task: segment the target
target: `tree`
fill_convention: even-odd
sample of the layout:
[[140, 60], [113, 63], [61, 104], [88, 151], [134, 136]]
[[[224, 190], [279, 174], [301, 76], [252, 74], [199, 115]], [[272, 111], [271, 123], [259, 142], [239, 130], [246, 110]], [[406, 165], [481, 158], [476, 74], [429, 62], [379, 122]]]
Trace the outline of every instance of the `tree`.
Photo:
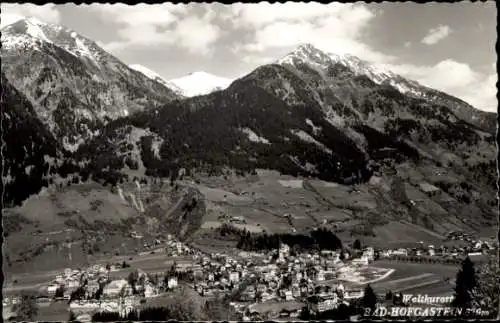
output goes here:
[[174, 261], [168, 273], [169, 276], [172, 276], [176, 274], [177, 270], [177, 263], [174, 259]]
[[136, 284], [138, 280], [139, 274], [137, 270], [133, 271], [128, 275], [127, 280], [128, 282], [131, 286], [134, 294], [136, 294]]
[[212, 300], [208, 300], [205, 304], [204, 309], [204, 315], [206, 320], [229, 321], [237, 321], [241, 319], [238, 314], [229, 303], [231, 302], [227, 299], [221, 298], [217, 298]]
[[72, 311], [70, 311], [68, 321], [69, 321], [71, 322], [76, 320], [76, 316], [74, 312]]
[[452, 305], [458, 308], [470, 308], [473, 300], [473, 294], [474, 290], [477, 286], [477, 282], [476, 275], [473, 263], [468, 256], [462, 263], [462, 267], [457, 274], [456, 278], [456, 282], [454, 298]]
[[63, 285], [60, 285], [56, 290], [54, 296], [54, 298], [60, 298], [64, 297], [64, 292], [65, 290]]
[[473, 305], [474, 308], [480, 308], [489, 311], [492, 319], [498, 315], [500, 303], [499, 301], [500, 291], [500, 268], [497, 261], [492, 260], [482, 266], [478, 272], [477, 280], [478, 286], [474, 294]]
[[369, 283], [365, 288], [363, 297], [361, 300], [361, 304], [364, 308], [368, 308], [371, 309], [371, 314], [376, 309], [377, 299], [377, 297]]
[[356, 239], [353, 244], [353, 249], [357, 250], [361, 250], [361, 243], [359, 239]]
[[36, 301], [35, 295], [30, 293], [23, 293], [20, 298], [20, 302], [14, 305], [13, 311], [17, 313], [17, 320], [22, 321], [35, 321], [38, 314], [38, 305]]
[[304, 306], [301, 311], [299, 317], [300, 320], [307, 321], [311, 320], [312, 316], [308, 307], [306, 306]]

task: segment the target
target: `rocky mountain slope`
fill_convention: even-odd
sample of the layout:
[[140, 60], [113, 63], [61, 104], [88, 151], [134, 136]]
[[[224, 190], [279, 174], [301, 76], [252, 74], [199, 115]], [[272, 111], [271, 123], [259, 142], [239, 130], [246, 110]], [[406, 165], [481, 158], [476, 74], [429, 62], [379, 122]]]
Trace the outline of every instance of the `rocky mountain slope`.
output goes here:
[[[279, 170], [283, 174], [314, 177], [347, 185], [368, 183], [373, 178], [381, 177], [393, 185], [389, 192], [381, 193], [386, 201], [380, 205], [392, 205], [383, 212], [393, 214], [394, 219], [413, 219], [421, 225], [432, 222], [434, 212], [449, 210], [449, 217], [463, 218], [463, 209], [480, 223], [494, 219], [496, 172], [494, 166], [495, 155], [494, 134], [458, 117], [453, 105], [449, 106], [434, 101], [405, 94], [385, 82], [378, 83], [313, 48], [300, 46], [292, 55], [293, 59], [274, 64], [261, 66], [246, 76], [233, 82], [227, 89], [170, 103], [160, 108], [146, 111], [109, 123], [107, 133], [130, 127], [146, 129], [157, 136], [154, 142], [162, 143], [153, 147], [153, 140], [143, 141], [141, 157], [148, 175], [164, 177], [175, 176], [181, 168], [190, 173], [222, 173], [225, 167], [234, 168], [241, 172], [251, 172], [258, 168]], [[414, 208], [416, 192], [430, 183], [448, 198], [437, 201], [434, 209]], [[106, 164], [117, 166], [99, 175], [105, 177], [123, 171], [115, 155], [100, 154], [98, 159], [111, 158]], [[99, 146], [110, 137], [103, 134], [86, 147]], [[81, 158], [93, 159], [91, 154], [81, 151]]]
[[393, 87], [403, 94], [411, 97], [423, 99], [438, 105], [444, 105], [448, 107], [461, 119], [477, 126], [482, 129], [492, 133], [496, 132], [496, 118], [494, 113], [490, 113], [473, 108], [471, 105], [457, 98], [442, 92], [423, 85], [413, 80], [408, 79], [391, 71], [385, 66], [377, 66], [369, 63], [355, 56], [348, 54], [341, 55], [334, 53], [327, 53], [320, 50], [309, 44], [305, 44], [300, 46], [295, 50], [277, 61], [278, 64], [293, 65], [302, 62], [321, 69], [325, 69], [330, 65], [337, 63], [348, 68], [357, 76], [367, 76], [370, 80], [379, 85], [386, 84]]
[[48, 24], [33, 18], [26, 18], [2, 28], [2, 70], [9, 81], [28, 98], [41, 122], [46, 125], [55, 138], [68, 150], [73, 151], [84, 141], [99, 133], [99, 129], [110, 120], [144, 109], [149, 109], [179, 97], [176, 93], [164, 85], [130, 68], [98, 46], [92, 41], [62, 26]]

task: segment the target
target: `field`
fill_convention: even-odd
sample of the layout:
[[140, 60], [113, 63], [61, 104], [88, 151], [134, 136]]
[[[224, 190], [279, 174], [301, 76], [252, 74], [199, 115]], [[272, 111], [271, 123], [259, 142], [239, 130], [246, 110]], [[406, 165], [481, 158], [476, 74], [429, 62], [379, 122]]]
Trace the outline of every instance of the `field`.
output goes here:
[[278, 313], [282, 310], [285, 309], [292, 310], [297, 309], [301, 309], [305, 304], [295, 301], [280, 302], [270, 301], [266, 301], [268, 302], [259, 303], [251, 306], [251, 311], [255, 311], [261, 314], [270, 313], [268, 312]]
[[458, 270], [458, 266], [437, 264], [425, 264], [405, 263], [393, 261], [384, 261], [376, 261], [374, 265], [378, 267], [391, 268], [395, 270], [389, 277], [380, 281], [376, 282], [371, 285], [377, 293], [384, 293], [389, 290], [393, 292], [418, 293], [432, 295], [450, 295], [453, 291], [454, 278]]
[[[444, 235], [413, 222], [409, 216], [405, 217], [400, 214], [405, 211], [397, 204], [392, 196], [390, 185], [391, 178], [378, 178], [366, 184], [349, 186], [315, 180], [285, 176], [272, 171], [259, 170], [255, 176], [228, 179], [218, 178], [211, 182], [206, 179], [196, 184], [190, 184], [202, 193], [206, 201], [207, 211], [202, 221], [201, 229], [193, 240], [199, 245], [206, 233], [218, 227], [225, 222], [252, 232], [283, 233], [306, 233], [319, 226], [324, 226], [335, 231], [344, 243], [349, 243], [359, 238], [363, 244], [386, 248], [411, 247], [422, 241], [428, 244], [440, 245], [444, 243]], [[413, 192], [421, 203], [430, 205], [434, 202], [412, 185], [408, 184], [408, 193]], [[401, 168], [416, 184], [429, 174], [420, 174], [410, 168]], [[450, 217], [448, 223], [455, 228], [457, 224], [456, 218]], [[374, 236], [358, 230], [372, 230]], [[231, 247], [225, 242], [220, 245], [224, 249]], [[212, 247], [218, 246], [216, 242], [210, 241]], [[231, 221], [235, 216], [242, 221]]]
[[376, 281], [382, 280], [386, 277], [390, 276], [394, 271], [393, 269], [383, 268], [371, 266], [366, 267], [356, 268], [354, 271], [346, 273], [342, 273], [339, 277], [340, 280], [347, 281], [354, 283], [361, 284], [365, 284], [372, 283]]
[[47, 306], [39, 306], [39, 312], [36, 318], [37, 321], [46, 322], [57, 322], [55, 321], [63, 322], [69, 320], [69, 308], [67, 302], [59, 302], [53, 303]]

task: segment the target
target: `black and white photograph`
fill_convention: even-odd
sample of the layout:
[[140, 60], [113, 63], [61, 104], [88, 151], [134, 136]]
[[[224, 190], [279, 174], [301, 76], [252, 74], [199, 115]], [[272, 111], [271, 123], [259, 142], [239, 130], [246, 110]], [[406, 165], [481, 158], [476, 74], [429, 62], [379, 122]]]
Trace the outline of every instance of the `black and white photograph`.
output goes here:
[[2, 271], [2, 317], [5, 322], [230, 321], [390, 320], [498, 319], [500, 286], [499, 247], [497, 52], [497, 2], [364, 2], [225, 3], [58, 4], [2, 3], [0, 17], [1, 49]]

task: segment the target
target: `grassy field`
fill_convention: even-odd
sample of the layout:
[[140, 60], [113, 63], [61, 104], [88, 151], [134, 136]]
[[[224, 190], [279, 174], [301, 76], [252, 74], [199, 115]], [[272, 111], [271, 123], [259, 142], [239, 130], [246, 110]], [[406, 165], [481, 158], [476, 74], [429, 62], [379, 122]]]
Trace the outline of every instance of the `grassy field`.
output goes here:
[[286, 309], [298, 309], [302, 308], [305, 304], [300, 302], [295, 301], [279, 302], [273, 301], [269, 301], [267, 302], [259, 303], [252, 306], [252, 310], [254, 310], [262, 314], [270, 312], [279, 313], [281, 310]]
[[39, 312], [37, 318], [36, 316], [36, 321], [45, 322], [57, 322], [55, 321], [63, 322], [68, 321], [69, 317], [69, 308], [67, 302], [59, 302], [55, 303], [51, 303], [49, 306], [39, 307]]
[[[417, 293], [435, 295], [441, 295], [453, 293], [453, 285], [455, 276], [458, 270], [457, 266], [437, 264], [422, 264], [406, 263], [382, 260], [374, 262], [374, 266], [386, 268], [396, 269], [390, 276], [380, 281], [371, 284], [375, 291], [379, 293], [385, 293], [388, 289], [394, 292]], [[450, 279], [450, 282], [445, 282], [446, 277]]]

